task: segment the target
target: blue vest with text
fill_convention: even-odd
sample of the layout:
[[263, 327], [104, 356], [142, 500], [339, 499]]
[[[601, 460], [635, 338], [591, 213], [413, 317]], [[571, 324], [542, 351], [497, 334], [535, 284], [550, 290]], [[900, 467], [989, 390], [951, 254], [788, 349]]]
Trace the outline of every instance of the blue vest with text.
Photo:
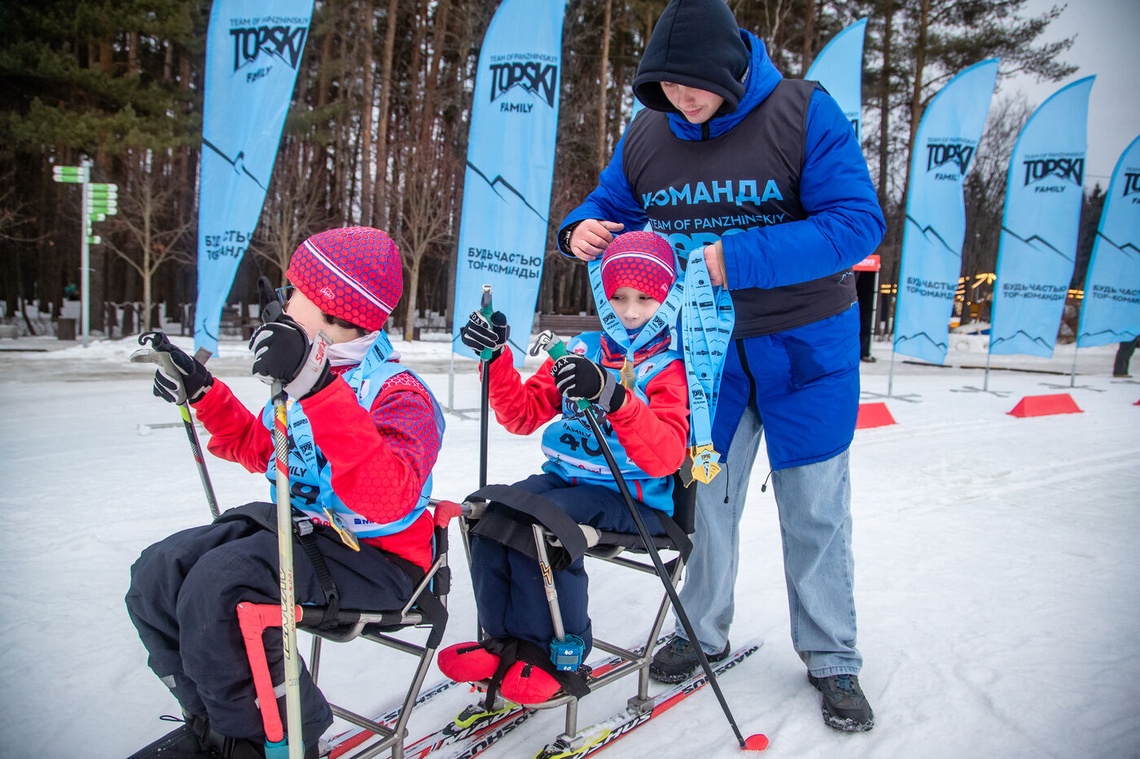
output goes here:
[[[563, 417], [545, 428], [542, 438], [542, 449], [548, 459], [542, 468], [546, 472], [555, 474], [568, 481], [598, 485], [617, 491], [618, 487], [583, 412], [572, 402], [563, 399]], [[671, 515], [673, 510], [673, 477], [651, 477], [632, 462], [603, 413], [598, 413], [598, 421], [621, 473], [633, 495], [646, 505]], [[646, 387], [657, 374], [674, 361], [684, 360], [677, 351], [667, 350], [652, 355], [636, 365], [633, 391], [643, 402], [647, 402]], [[567, 350], [599, 363], [601, 355], [601, 332], [588, 332], [567, 341]], [[617, 380], [619, 373], [617, 369], [605, 368]]]

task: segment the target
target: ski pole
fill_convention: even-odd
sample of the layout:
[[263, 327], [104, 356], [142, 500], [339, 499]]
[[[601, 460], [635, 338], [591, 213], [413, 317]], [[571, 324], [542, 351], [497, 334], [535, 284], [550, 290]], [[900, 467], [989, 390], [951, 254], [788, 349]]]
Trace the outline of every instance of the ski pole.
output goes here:
[[[767, 737], [760, 733], [744, 738], [731, 712], [715, 674], [702, 648], [657, 550], [601, 429], [589, 401], [581, 398], [577, 403], [586, 418], [644, 544], [676, 613], [693, 647], [699, 662], [737, 739], [741, 749], [755, 751], [765, 750], [768, 745]], [[556, 359], [567, 354], [564, 343], [549, 330], [537, 336], [536, 349], [545, 348], [551, 357]]]
[[304, 751], [299, 686], [300, 671], [297, 646], [291, 507], [288, 464], [289, 446], [287, 423], [286, 395], [280, 381], [274, 381], [271, 388], [274, 417], [273, 437], [276, 461], [276, 494], [282, 636], [287, 723], [289, 735], [279, 737], [266, 735], [266, 759], [302, 759]]
[[[480, 358], [482, 365], [480, 413], [480, 446], [479, 487], [484, 488], [487, 483], [489, 417], [489, 380], [488, 376], [489, 364], [492, 357], [492, 349], [485, 348], [480, 351]], [[489, 326], [493, 328], [492, 321], [493, 308], [492, 303], [492, 289], [490, 284], [482, 285], [480, 312]]]
[[[212, 517], [216, 519], [220, 513], [217, 501], [209, 475], [189, 407], [182, 375], [177, 369], [169, 352], [152, 348], [144, 348], [134, 352], [129, 359], [134, 363], [153, 363], [161, 367], [166, 375], [175, 378], [178, 383], [178, 390], [176, 401], [198, 471]], [[164, 334], [160, 339], [160, 333], [151, 332], [142, 334], [138, 338], [139, 345], [158, 345], [160, 341], [168, 341]], [[196, 353], [194, 358], [204, 365], [211, 355], [209, 351], [203, 348]]]
[[[280, 596], [287, 733], [270, 735], [270, 726], [266, 725], [266, 759], [303, 759], [304, 750], [299, 685], [300, 665], [297, 645], [291, 497], [289, 479], [289, 444], [286, 396], [282, 381], [276, 380], [271, 383], [271, 397], [274, 413], [274, 425], [272, 433], [275, 457], [275, 481], [279, 562], [279, 592]], [[280, 320], [284, 311], [280, 298], [264, 275], [257, 282], [261, 305], [261, 317], [264, 324]]]

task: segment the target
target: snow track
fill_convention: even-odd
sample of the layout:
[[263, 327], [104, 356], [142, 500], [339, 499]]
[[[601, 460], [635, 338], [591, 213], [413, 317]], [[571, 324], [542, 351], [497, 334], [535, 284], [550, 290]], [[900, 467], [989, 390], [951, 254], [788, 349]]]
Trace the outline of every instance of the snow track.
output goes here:
[[[839, 735], [820, 720], [819, 699], [791, 646], [773, 491], [759, 492], [768, 464], [757, 461], [744, 523], [733, 642], [763, 637], [765, 646], [721, 682], [742, 732], [768, 734], [771, 758], [1140, 757], [1140, 724], [1133, 715], [1140, 664], [1140, 410], [1140, 384], [1110, 380], [1111, 349], [1080, 351], [1079, 383], [1103, 392], [1045, 386], [1057, 379], [1027, 372], [994, 372], [989, 385], [1009, 396], [952, 391], [983, 382], [980, 370], [896, 365], [895, 393], [918, 395], [914, 402], [885, 401], [899, 424], [857, 432], [851, 454], [859, 643], [867, 661], [860, 681], [876, 712], [876, 728], [865, 735]], [[177, 426], [138, 436], [139, 423], [177, 422], [177, 410], [150, 396], [150, 372], [126, 362], [134, 343], [123, 341], [47, 353], [0, 353], [0, 459], [6, 464], [0, 503], [8, 533], [0, 559], [0, 677], [6, 685], [0, 715], [1, 755], [58, 759], [125, 756], [170, 728], [157, 718], [178, 708], [154, 675], [122, 605], [130, 565], [145, 546], [175, 530], [205, 522], [209, 514], [184, 434]], [[719, 759], [741, 755], [712, 693], [705, 690], [607, 750], [604, 756]], [[365, 711], [392, 705], [409, 669], [377, 645], [325, 645], [321, 678], [333, 696]], [[647, 626], [661, 583], [597, 562], [589, 564], [595, 635], [623, 639]], [[464, 420], [451, 414], [435, 482], [437, 496], [459, 498], [475, 488], [478, 441], [477, 413]], [[491, 481], [513, 481], [538, 470], [538, 438], [513, 438], [491, 425]], [[473, 636], [475, 612], [462, 551], [456, 539], [447, 645]], [[208, 465], [222, 508], [265, 497], [265, 480], [210, 457]], [[487, 759], [526, 756], [561, 728], [561, 714], [538, 714], [486, 753]], [[243, 344], [226, 343], [214, 367], [251, 406], [265, 402], [267, 389], [249, 376]], [[448, 399], [447, 343], [395, 344], [412, 368], [429, 367], [425, 378], [442, 401]], [[1022, 419], [1007, 414], [1022, 396], [1069, 392], [1084, 413]], [[580, 708], [583, 725], [620, 709], [629, 693], [616, 684], [586, 698]], [[455, 407], [479, 408], [474, 362], [456, 359]], [[885, 392], [888, 359], [864, 367], [864, 390]], [[1057, 359], [1033, 364], [1068, 372], [1073, 356], [1059, 348]], [[418, 725], [439, 717], [428, 708]]]

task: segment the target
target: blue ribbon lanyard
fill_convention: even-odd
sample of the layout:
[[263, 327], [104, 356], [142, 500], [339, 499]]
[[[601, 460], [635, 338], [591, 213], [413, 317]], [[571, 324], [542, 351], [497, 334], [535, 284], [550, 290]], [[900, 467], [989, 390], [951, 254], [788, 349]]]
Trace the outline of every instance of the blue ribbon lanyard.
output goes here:
[[703, 253], [704, 246], [698, 246], [689, 253], [686, 275], [686, 295], [682, 309], [682, 337], [690, 400], [690, 454], [693, 478], [707, 484], [720, 472], [720, 455], [712, 446], [712, 423], [715, 413], [724, 363], [735, 320], [731, 297], [726, 289], [712, 286]]
[[620, 375], [623, 386], [632, 391], [635, 377], [634, 358], [636, 352], [665, 329], [675, 325], [682, 304], [684, 288], [680, 278], [677, 279], [664, 301], [653, 316], [641, 329], [635, 339], [631, 341], [627, 331], [606, 297], [601, 279], [601, 258], [599, 257], [588, 263], [588, 272], [600, 320], [607, 335], [620, 345], [625, 351], [626, 356]]

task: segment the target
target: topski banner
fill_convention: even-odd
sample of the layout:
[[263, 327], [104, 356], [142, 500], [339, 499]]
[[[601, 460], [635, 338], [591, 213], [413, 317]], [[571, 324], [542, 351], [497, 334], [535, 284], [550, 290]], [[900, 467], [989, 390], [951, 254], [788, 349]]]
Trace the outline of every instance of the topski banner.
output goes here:
[[950, 319], [961, 270], [961, 255], [965, 232], [965, 210], [962, 189], [984, 127], [997, 76], [998, 59], [989, 59], [962, 70], [934, 96], [920, 122], [912, 155], [896, 309], [894, 351], [940, 365], [944, 361], [948, 348]]
[[216, 353], [221, 313], [240, 262], [251, 239], [263, 205], [310, 24], [314, 0], [277, 0], [271, 4], [256, 0], [215, 0], [211, 12], [207, 41], [199, 204], [198, 261], [198, 294], [194, 325], [195, 346]]
[[1077, 342], [1078, 347], [1089, 347], [1133, 340], [1140, 332], [1140, 135], [1124, 151], [1115, 168], [1095, 239], [1085, 283], [1084, 296]]
[[842, 30], [823, 49], [813, 62], [804, 79], [818, 81], [836, 101], [853, 126], [857, 139], [862, 140], [861, 128], [863, 52], [865, 31], [867, 20], [861, 19]]
[[454, 352], [471, 353], [459, 340], [459, 331], [472, 311], [480, 309], [483, 284], [490, 284], [493, 291], [493, 309], [504, 313], [512, 327], [511, 344], [517, 366], [522, 364], [534, 317], [545, 252], [558, 118], [562, 31], [566, 0], [504, 0], [494, 15], [480, 53], [473, 103], [458, 248], [452, 346]]
[[1088, 77], [1061, 88], [1036, 109], [1020, 133], [1009, 166], [1005, 208], [998, 255], [989, 353], [993, 354], [1027, 354], [1051, 358], [1075, 263], [1087, 144], [1088, 98], [1095, 77]]

